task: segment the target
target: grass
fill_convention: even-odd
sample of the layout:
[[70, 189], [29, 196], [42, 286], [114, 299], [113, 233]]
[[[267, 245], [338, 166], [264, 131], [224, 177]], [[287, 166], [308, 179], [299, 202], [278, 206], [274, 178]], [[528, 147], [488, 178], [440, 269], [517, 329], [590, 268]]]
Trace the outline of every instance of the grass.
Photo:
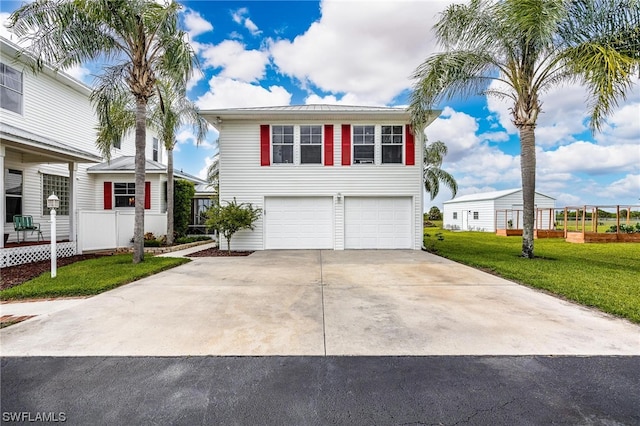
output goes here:
[[95, 295], [122, 285], [180, 265], [189, 261], [190, 259], [146, 256], [144, 262], [137, 264], [133, 264], [131, 254], [123, 254], [119, 255], [107, 256], [78, 262], [58, 268], [56, 279], [51, 277], [49, 271], [36, 278], [11, 288], [0, 291], [0, 300], [9, 300], [33, 298], [42, 298]]
[[545, 290], [581, 304], [597, 308], [605, 312], [640, 323], [640, 246], [634, 243], [580, 244], [568, 243], [561, 239], [543, 239], [535, 240], [535, 253], [537, 258], [530, 260], [520, 257], [522, 239], [518, 237], [501, 237], [491, 233], [473, 232], [454, 232], [440, 229], [443, 240], [434, 239], [435, 229], [424, 229], [432, 237], [425, 237], [425, 246], [434, 248], [439, 255], [495, 274], [531, 287]]

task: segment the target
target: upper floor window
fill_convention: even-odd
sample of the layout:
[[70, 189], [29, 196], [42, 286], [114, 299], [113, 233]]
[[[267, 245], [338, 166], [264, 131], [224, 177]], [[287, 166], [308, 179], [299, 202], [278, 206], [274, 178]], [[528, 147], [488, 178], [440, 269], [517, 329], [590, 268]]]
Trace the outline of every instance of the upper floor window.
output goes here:
[[0, 63], [0, 107], [7, 110], [20, 114], [22, 114], [23, 98], [23, 86], [22, 73], [13, 68], [2, 63]]
[[312, 125], [308, 126], [300, 126], [300, 160], [301, 164], [322, 164], [322, 126], [318, 125]]
[[272, 135], [272, 162], [275, 164], [293, 164], [293, 155], [294, 135], [293, 126], [278, 125], [274, 125], [271, 127]]
[[371, 125], [353, 125], [353, 164], [374, 164], [375, 126]]
[[135, 207], [135, 183], [114, 183], [114, 189], [115, 207]]
[[152, 152], [152, 157], [153, 161], [159, 161], [159, 143], [158, 139], [154, 137], [152, 140], [153, 145], [152, 146], [153, 151]]
[[69, 177], [55, 175], [43, 174], [42, 177], [42, 184], [43, 210], [42, 208], [43, 215], [47, 215], [51, 212], [47, 205], [47, 199], [53, 192], [59, 198], [60, 202], [59, 209], [57, 209], [57, 215], [69, 215]]
[[13, 216], [22, 214], [23, 177], [22, 171], [10, 169], [6, 169], [4, 178], [5, 184], [5, 222], [9, 223], [13, 222]]
[[382, 163], [385, 164], [389, 163], [393, 164], [397, 163], [402, 164], [403, 132], [403, 126], [381, 126], [381, 131], [382, 135], [381, 139], [382, 147]]

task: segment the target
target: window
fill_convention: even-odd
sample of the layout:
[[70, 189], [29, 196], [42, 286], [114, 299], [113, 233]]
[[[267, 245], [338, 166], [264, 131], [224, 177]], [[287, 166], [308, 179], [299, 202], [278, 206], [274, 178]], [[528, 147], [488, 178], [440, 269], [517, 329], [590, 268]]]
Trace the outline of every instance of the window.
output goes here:
[[211, 207], [212, 203], [211, 198], [194, 198], [192, 206], [192, 224], [201, 226], [205, 225], [207, 218], [207, 210]]
[[135, 207], [135, 183], [114, 183], [115, 207]]
[[318, 125], [312, 126], [300, 126], [300, 138], [301, 158], [300, 160], [301, 164], [322, 164], [322, 126]]
[[457, 220], [457, 212], [453, 212], [453, 219], [456, 220]]
[[118, 138], [113, 144], [113, 148], [120, 149], [121, 149], [121, 138]]
[[353, 164], [374, 164], [374, 139], [375, 129], [374, 125], [358, 126], [353, 125]]
[[56, 211], [58, 215], [69, 215], [69, 199], [70, 201], [69, 192], [69, 178], [62, 176], [43, 174], [42, 177], [42, 187], [43, 207], [42, 209], [43, 215], [47, 215], [51, 212], [47, 205], [47, 199], [53, 192], [60, 199], [60, 206]]
[[152, 153], [152, 157], [153, 161], [159, 161], [159, 142], [157, 138], [153, 138], [152, 141], [153, 145], [152, 149], [153, 149]]
[[23, 88], [22, 73], [13, 68], [1, 63], [0, 64], [0, 107], [7, 110], [20, 114], [22, 114], [23, 95], [22, 90]]
[[13, 222], [13, 215], [22, 215], [22, 200], [23, 180], [22, 171], [10, 169], [6, 169], [4, 178], [5, 182], [5, 205], [6, 211], [5, 218], [5, 222], [9, 223]]
[[402, 164], [403, 132], [403, 126], [381, 126], [382, 140], [382, 164]]
[[294, 137], [293, 126], [274, 125], [272, 128], [272, 162], [275, 164], [293, 164], [293, 151]]
[[474, 220], [478, 220], [479, 218], [479, 213], [477, 212], [473, 212], [473, 218]]

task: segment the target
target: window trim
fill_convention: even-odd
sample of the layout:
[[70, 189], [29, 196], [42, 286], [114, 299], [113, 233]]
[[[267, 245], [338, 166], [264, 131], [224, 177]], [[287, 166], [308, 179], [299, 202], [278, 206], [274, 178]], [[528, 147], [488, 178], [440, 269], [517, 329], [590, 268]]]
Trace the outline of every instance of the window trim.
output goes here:
[[[10, 109], [5, 108], [0, 105], [0, 109], [22, 116], [24, 115], [24, 73], [10, 66], [3, 62], [0, 62], [0, 68], [8, 68], [20, 75], [20, 87], [19, 91], [8, 86], [4, 84], [4, 79], [0, 78], [0, 87], [4, 89], [9, 90], [20, 95], [20, 106], [19, 111], [15, 111]], [[0, 70], [0, 77], [4, 77], [4, 74], [3, 70]]]
[[152, 137], [152, 160], [158, 162], [160, 162], [160, 146], [159, 139], [155, 137]]
[[[304, 166], [324, 166], [324, 159], [325, 155], [324, 150], [324, 124], [303, 124], [297, 125], [299, 138], [298, 137], [299, 154], [299, 165]], [[303, 146], [318, 146], [320, 149], [320, 158], [319, 162], [315, 163], [302, 163], [302, 156]], [[314, 143], [302, 144], [302, 127], [319, 127], [320, 129], [319, 139], [319, 143]], [[294, 129], [294, 151], [295, 149], [296, 142], [295, 133], [295, 127]], [[311, 136], [315, 135], [312, 132], [310, 135]], [[295, 157], [294, 162], [295, 164]]]
[[[377, 128], [380, 125], [370, 124], [351, 124], [351, 165], [376, 165], [376, 148], [377, 144], [376, 141], [378, 133]], [[358, 127], [373, 127], [373, 141], [371, 144], [365, 143], [356, 144], [356, 134], [355, 129]], [[361, 146], [367, 146], [371, 145], [373, 148], [373, 157], [371, 162], [356, 162], [355, 153], [356, 145]], [[367, 134], [362, 133], [363, 138]]]
[[[113, 195], [113, 209], [128, 209], [135, 208], [135, 182], [113, 182], [112, 197]], [[119, 185], [126, 185], [127, 192], [129, 190], [129, 186], [132, 185], [132, 190], [133, 192], [125, 194], [116, 194], [116, 187]], [[118, 206], [117, 201], [118, 197], [129, 197], [128, 205]]]
[[15, 198], [20, 200], [20, 213], [16, 213], [20, 215], [24, 214], [23, 213], [24, 189], [24, 170], [8, 168], [5, 168], [2, 173], [19, 172], [21, 179], [21, 184], [20, 186], [21, 190], [19, 195], [13, 194], [7, 194], [6, 182], [7, 182], [5, 175], [2, 179], [5, 179], [5, 188], [4, 193], [5, 201], [4, 199], [5, 205], [5, 223], [13, 223], [13, 216], [10, 221], [6, 221], [8, 212], [7, 207], [7, 198]]
[[[380, 164], [385, 165], [406, 165], [406, 159], [405, 155], [406, 147], [406, 142], [405, 125], [391, 124], [384, 124], [380, 126]], [[385, 162], [384, 149], [385, 146], [389, 146], [400, 147], [401, 152], [400, 161], [398, 162]], [[401, 137], [401, 143], [395, 143], [393, 142], [389, 143], [385, 143], [383, 139], [384, 139], [383, 128], [388, 127], [392, 128], [391, 138], [392, 137], [397, 135], [393, 131], [393, 127], [399, 127], [401, 131], [400, 135]]]
[[[296, 157], [295, 153], [296, 139], [296, 125], [290, 124], [271, 124], [269, 136], [270, 136], [270, 149], [271, 165], [281, 166], [282, 165], [296, 165]], [[283, 162], [274, 162], [274, 146], [288, 146], [291, 146], [291, 163]], [[292, 131], [292, 143], [274, 143], [274, 127], [282, 127], [283, 131], [282, 135], [285, 136], [284, 129], [286, 127], [291, 127]]]

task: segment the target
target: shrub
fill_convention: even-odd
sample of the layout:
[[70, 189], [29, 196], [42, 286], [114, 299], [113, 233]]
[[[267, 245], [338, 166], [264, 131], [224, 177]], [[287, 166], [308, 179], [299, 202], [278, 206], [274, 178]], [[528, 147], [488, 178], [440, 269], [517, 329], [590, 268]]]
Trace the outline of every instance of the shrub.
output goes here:
[[224, 202], [226, 205], [217, 204], [210, 207], [207, 214], [208, 218], [206, 222], [207, 227], [215, 229], [226, 239], [228, 251], [230, 254], [230, 242], [233, 235], [238, 231], [244, 229], [254, 229], [254, 223], [260, 216], [262, 209], [253, 207], [251, 203], [242, 203], [238, 204], [235, 199], [231, 202]]
[[179, 237], [184, 236], [187, 234], [189, 227], [191, 212], [191, 205], [193, 197], [195, 194], [195, 188], [194, 183], [181, 179], [174, 182], [174, 235]]

